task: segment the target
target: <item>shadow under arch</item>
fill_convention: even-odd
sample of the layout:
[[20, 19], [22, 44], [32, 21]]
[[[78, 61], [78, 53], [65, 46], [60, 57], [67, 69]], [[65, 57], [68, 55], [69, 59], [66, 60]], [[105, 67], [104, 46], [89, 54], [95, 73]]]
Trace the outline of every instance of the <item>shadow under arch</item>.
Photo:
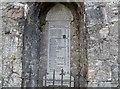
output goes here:
[[[85, 17], [81, 14], [82, 12], [82, 10], [77, 12], [78, 4], [75, 2], [46, 2], [42, 3], [42, 6], [38, 8], [40, 9], [39, 13], [39, 17], [38, 17], [40, 21], [40, 23], [43, 23], [44, 24], [46, 16], [50, 9], [52, 8], [57, 4], [61, 4], [68, 8], [71, 12], [73, 16], [73, 19], [76, 20], [80, 20], [82, 16], [83, 17]], [[82, 4], [81, 5], [81, 10], [83, 6], [82, 5], [85, 3], [81, 2]]]

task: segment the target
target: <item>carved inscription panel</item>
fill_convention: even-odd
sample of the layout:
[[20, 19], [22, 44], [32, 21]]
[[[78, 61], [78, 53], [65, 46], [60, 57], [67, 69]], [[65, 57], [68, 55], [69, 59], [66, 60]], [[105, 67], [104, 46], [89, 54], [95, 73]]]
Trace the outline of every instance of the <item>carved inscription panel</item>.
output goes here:
[[59, 25], [52, 25], [54, 26], [50, 26], [49, 29], [49, 37], [48, 35], [49, 39], [48, 50], [49, 53], [48, 60], [49, 58], [48, 62], [49, 72], [53, 72], [54, 68], [56, 72], [61, 72], [61, 69], [65, 69], [63, 70], [68, 73], [69, 71], [69, 28], [67, 26]]

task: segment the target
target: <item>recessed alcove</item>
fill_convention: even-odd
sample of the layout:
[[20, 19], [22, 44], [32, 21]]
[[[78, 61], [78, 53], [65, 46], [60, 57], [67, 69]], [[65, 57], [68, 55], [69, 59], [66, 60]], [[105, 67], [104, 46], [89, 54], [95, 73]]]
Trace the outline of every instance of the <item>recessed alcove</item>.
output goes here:
[[[23, 76], [27, 76], [24, 78], [27, 78], [30, 76], [26, 75], [31, 71], [36, 76], [31, 76], [34, 77], [34, 82], [38, 87], [44, 86], [44, 82], [43, 80], [44, 76], [48, 73], [54, 73], [52, 72], [55, 68], [56, 74], [58, 73], [59, 75], [61, 69], [63, 69], [66, 75], [65, 79], [69, 79], [70, 75], [72, 76], [72, 80], [75, 82], [73, 86], [78, 87], [88, 86], [87, 85], [87, 51], [86, 46], [87, 48], [86, 30], [84, 26], [84, 11], [83, 2], [78, 3], [74, 2], [75, 3], [65, 2], [53, 2], [47, 3], [49, 2], [47, 2], [41, 3], [37, 3], [35, 4], [40, 4], [40, 8], [39, 5], [31, 7], [27, 21], [25, 26], [24, 35], [24, 48], [23, 52], [24, 54], [23, 58], [25, 62], [23, 64]], [[30, 84], [27, 80], [22, 83], [30, 87], [32, 85], [33, 79]], [[36, 70], [26, 70], [30, 64], [30, 69], [34, 69]], [[57, 60], [55, 61], [50, 62], [52, 61], [51, 60]], [[53, 48], [57, 47], [56, 48], [56, 49]], [[60, 59], [61, 61], [58, 60]]]
[[[87, 82], [87, 63], [86, 50], [83, 48], [87, 47], [85, 41], [84, 42], [86, 36], [83, 34], [85, 34], [84, 23], [82, 22], [84, 16], [81, 14], [80, 16], [80, 12], [77, 12], [76, 8], [78, 8], [76, 3], [46, 3], [46, 7], [45, 5], [43, 9], [42, 8], [39, 16], [40, 22], [40, 23], [44, 23], [43, 27], [41, 28], [43, 29], [40, 34], [41, 36], [41, 44], [40, 60], [42, 60], [41, 64], [39, 64], [43, 66], [43, 68], [39, 70], [43, 71], [41, 74], [42, 75], [41, 78], [46, 74], [45, 70], [48, 73], [50, 73], [50, 68], [52, 73], [54, 68], [55, 70], [59, 66], [56, 66], [59, 61], [55, 55], [62, 56], [64, 56], [63, 60], [64, 59], [67, 65], [65, 67], [65, 65], [63, 62], [60, 68], [58, 68], [59, 70], [58, 74], [59, 73], [61, 72], [60, 69], [65, 69], [66, 73], [70, 74], [71, 71], [73, 78], [75, 78], [75, 81], [78, 81], [76, 74], [77, 76], [78, 72], [81, 72], [80, 77], [81, 75], [81, 81]], [[61, 51], [59, 50], [54, 49], [54, 47], [56, 47], [62, 45], [62, 43], [67, 45], [63, 50], [63, 47]], [[54, 61], [50, 61], [56, 58], [57, 59], [55, 64]], [[78, 86], [78, 83], [76, 82], [75, 86]], [[64, 34], [66, 37], [66, 39], [63, 38]], [[56, 44], [52, 43], [54, 42], [57, 41], [57, 43]], [[66, 42], [61, 40], [60, 39], [66, 40]], [[59, 53], [57, 54], [56, 55], [56, 50]], [[52, 51], [51, 52], [49, 48], [51, 48]], [[84, 86], [83, 84], [79, 86]], [[84, 83], [85, 85], [88, 83]], [[63, 57], [59, 58], [62, 59], [62, 58]], [[53, 67], [54, 65], [55, 67], [55, 68]], [[81, 10], [82, 12], [82, 7]], [[50, 67], [51, 65], [51, 69]], [[67, 54], [64, 54], [65, 53]]]

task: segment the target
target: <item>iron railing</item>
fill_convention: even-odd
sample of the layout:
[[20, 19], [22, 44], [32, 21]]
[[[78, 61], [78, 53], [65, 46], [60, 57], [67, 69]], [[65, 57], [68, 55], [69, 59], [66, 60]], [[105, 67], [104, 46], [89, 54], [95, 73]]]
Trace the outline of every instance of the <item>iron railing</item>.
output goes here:
[[[61, 78], [62, 79], [58, 79], [60, 80], [54, 78], [56, 77], [55, 70], [53, 70], [53, 75], [51, 76], [54, 76], [50, 79], [47, 79], [48, 72], [47, 74], [46, 72], [45, 78], [41, 81], [44, 81], [44, 87], [47, 87], [47, 81], [52, 81], [52, 85], [50, 86], [54, 87], [58, 86], [57, 87], [59, 86], [60, 87], [68, 87], [68, 86], [65, 86], [64, 83], [65, 82], [69, 82], [69, 86], [70, 87], [80, 87], [81, 82], [85, 83], [83, 82], [85, 81], [80, 81], [81, 75], [79, 70], [77, 74], [76, 75], [75, 77], [74, 75], [74, 80], [72, 80], [72, 74], [70, 71], [70, 76], [69, 80], [65, 80], [64, 77], [65, 74], [63, 69], [62, 69], [60, 74]], [[58, 85], [55, 85], [55, 81], [56, 83], [58, 81], [62, 84]], [[72, 82], [74, 86], [70, 86], [72, 85]]]

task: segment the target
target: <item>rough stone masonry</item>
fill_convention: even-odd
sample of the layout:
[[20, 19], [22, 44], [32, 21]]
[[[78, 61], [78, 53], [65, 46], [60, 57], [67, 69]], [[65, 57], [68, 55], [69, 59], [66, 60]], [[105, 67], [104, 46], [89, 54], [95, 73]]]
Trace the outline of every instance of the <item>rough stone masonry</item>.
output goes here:
[[[70, 71], [72, 72], [72, 76], [76, 79], [76, 75], [79, 70], [81, 74], [81, 81], [85, 81], [80, 83], [80, 87], [84, 86], [87, 87], [116, 87], [120, 86], [120, 70], [119, 65], [120, 61], [118, 53], [119, 51], [118, 47], [119, 47], [118, 40], [119, 42], [118, 19], [118, 14], [119, 3], [118, 1], [98, 2], [90, 2], [87, 0], [85, 2], [81, 2], [61, 3], [69, 9], [73, 15], [73, 20], [70, 24], [71, 29], [70, 30]], [[58, 3], [32, 2], [5, 2], [1, 1], [0, 4], [0, 87], [29, 87], [27, 86], [34, 87], [38, 87], [43, 86], [41, 80], [45, 74], [47, 69], [47, 39], [47, 35], [48, 31], [46, 29], [46, 23], [45, 18], [48, 11]], [[74, 86], [78, 86], [77, 84]]]

